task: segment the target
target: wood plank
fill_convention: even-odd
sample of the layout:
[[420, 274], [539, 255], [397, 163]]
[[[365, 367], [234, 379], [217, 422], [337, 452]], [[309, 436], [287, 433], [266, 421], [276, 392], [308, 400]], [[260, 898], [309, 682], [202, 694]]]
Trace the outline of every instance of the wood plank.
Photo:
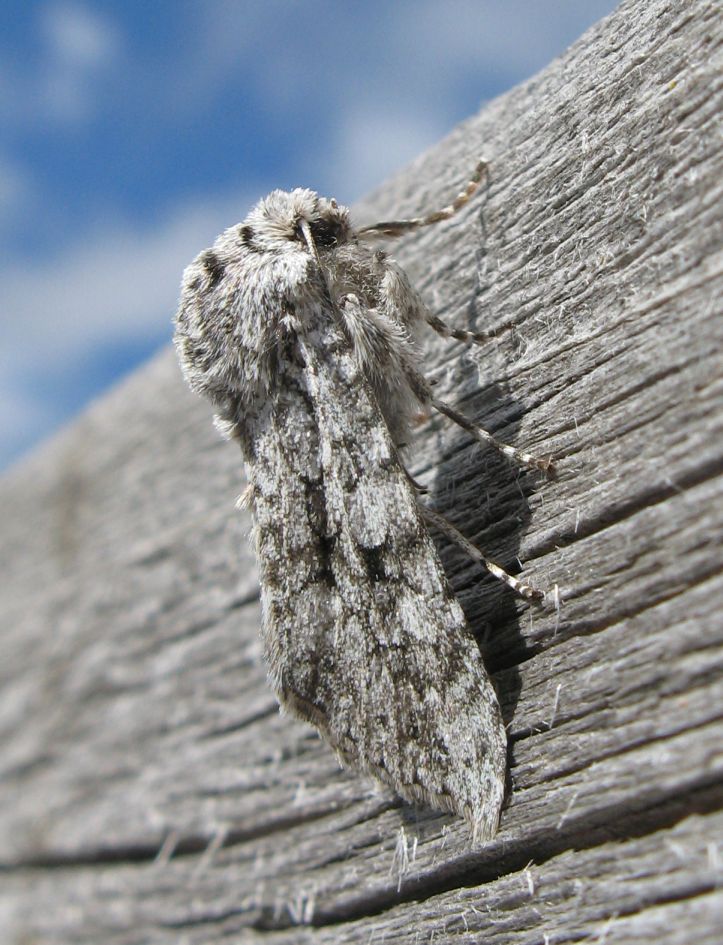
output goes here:
[[723, 906], [715, 881], [719, 866], [723, 716], [722, 419], [723, 162], [718, 136], [723, 81], [720, 16], [708, 0], [627, 1], [539, 76], [486, 107], [359, 208], [359, 220], [421, 212], [453, 194], [480, 152], [491, 162], [484, 195], [453, 221], [403, 239], [396, 254], [437, 312], [458, 325], [496, 331], [490, 344], [472, 350], [427, 339], [428, 364], [438, 391], [506, 441], [560, 458], [557, 481], [520, 473], [436, 417], [419, 428], [412, 466], [435, 504], [491, 555], [511, 566], [519, 556], [527, 579], [560, 592], [541, 608], [523, 606], [442, 541], [442, 557], [498, 685], [510, 734], [510, 793], [497, 840], [473, 850], [463, 822], [406, 806], [368, 779], [343, 770], [309, 727], [279, 716], [260, 661], [258, 591], [245, 516], [232, 508], [244, 485], [239, 453], [215, 435], [207, 408], [187, 392], [168, 350], [0, 482], [4, 513], [0, 682], [0, 919], [16, 941], [256, 941], [281, 942], [454, 941], [691, 941], [714, 941]]
[[[696, 943], [718, 943], [723, 910], [720, 902], [721, 863], [710, 830], [721, 833], [723, 822], [720, 812], [704, 817], [692, 815], [670, 828], [623, 841], [610, 841], [588, 850], [569, 850], [538, 865], [529, 862], [490, 882], [478, 883], [470, 872], [467, 885], [426, 897], [414, 885], [404, 892], [409, 873], [402, 877], [399, 905], [382, 911], [370, 900], [366, 916], [349, 921], [333, 921], [316, 928], [269, 931], [254, 904], [259, 891], [240, 888], [232, 865], [215, 855], [201, 861], [189, 856], [147, 863], [105, 863], [76, 868], [12, 873], [4, 887], [6, 928], [33, 941], [163, 945], [181, 941], [186, 945], [216, 941], [281, 945], [340, 945], [384, 941], [413, 945], [422, 941], [490, 942], [494, 945], [530, 945], [547, 939], [561, 943], [582, 941], [689, 943], [694, 928]], [[280, 913], [291, 912], [298, 921], [314, 920], [314, 891], [309, 887], [278, 906]], [[50, 908], [37, 909], [37, 901], [49, 904]]]

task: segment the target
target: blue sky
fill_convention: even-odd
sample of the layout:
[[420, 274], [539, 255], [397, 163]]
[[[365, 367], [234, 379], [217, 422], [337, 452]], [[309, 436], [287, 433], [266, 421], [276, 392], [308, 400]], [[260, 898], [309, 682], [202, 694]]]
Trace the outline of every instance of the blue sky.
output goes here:
[[542, 68], [617, 4], [612, 0], [402, 0], [202, 0], [2, 0], [0, 18], [0, 468], [63, 425], [90, 400], [169, 341], [182, 268], [224, 228], [244, 217], [251, 203], [274, 187], [308, 186], [350, 204], [435, 142], [484, 103]]

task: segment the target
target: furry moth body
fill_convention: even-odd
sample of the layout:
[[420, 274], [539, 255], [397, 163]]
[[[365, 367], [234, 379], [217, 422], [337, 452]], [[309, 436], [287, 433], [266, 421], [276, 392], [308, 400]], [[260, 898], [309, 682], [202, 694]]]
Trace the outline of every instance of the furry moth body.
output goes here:
[[[429, 217], [354, 230], [347, 209], [306, 189], [273, 192], [254, 207], [244, 222], [227, 230], [185, 270], [174, 341], [188, 385], [214, 402], [221, 431], [241, 442], [247, 471], [262, 592], [264, 649], [272, 683], [282, 707], [315, 725], [343, 762], [380, 778], [406, 799], [465, 816], [477, 838], [491, 838], [497, 829], [506, 772], [506, 735], [497, 699], [460, 606], [450, 588], [424, 521], [454, 532], [436, 513], [427, 512], [398, 454], [414, 413], [431, 405], [522, 463], [546, 465], [499, 443], [435, 398], [421, 372], [414, 333], [422, 323], [461, 341], [481, 341], [482, 336], [451, 330], [428, 311], [401, 269], [369, 241], [446, 219], [467, 202], [481, 179], [483, 164], [456, 202]], [[478, 553], [476, 558], [525, 597], [539, 596]]]

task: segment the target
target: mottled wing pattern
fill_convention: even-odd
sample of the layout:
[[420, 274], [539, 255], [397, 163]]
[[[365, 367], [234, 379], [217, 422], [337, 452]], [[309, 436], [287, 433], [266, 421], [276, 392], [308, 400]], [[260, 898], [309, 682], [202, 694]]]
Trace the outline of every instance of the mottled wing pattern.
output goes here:
[[244, 423], [241, 436], [253, 486], [256, 542], [261, 572], [264, 641], [273, 682], [282, 706], [315, 724], [343, 760], [388, 782], [406, 799], [465, 815], [478, 838], [492, 837], [497, 827], [506, 767], [506, 737], [496, 697], [458, 602], [454, 598], [381, 415], [346, 338], [323, 313], [288, 341], [287, 356], [279, 364], [278, 395]]

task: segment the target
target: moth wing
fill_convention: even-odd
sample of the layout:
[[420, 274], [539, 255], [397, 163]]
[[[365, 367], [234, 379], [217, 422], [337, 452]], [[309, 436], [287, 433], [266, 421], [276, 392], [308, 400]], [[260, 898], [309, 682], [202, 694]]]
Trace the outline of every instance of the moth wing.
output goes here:
[[506, 763], [506, 737], [497, 699], [460, 606], [450, 589], [382, 416], [347, 342], [332, 325], [322, 332], [297, 337], [297, 350], [279, 365], [281, 395], [246, 423], [242, 437], [253, 487], [256, 543], [261, 573], [264, 643], [273, 684], [283, 707], [314, 724], [345, 761], [386, 781], [405, 799], [464, 815], [481, 839], [495, 835], [503, 798]]

